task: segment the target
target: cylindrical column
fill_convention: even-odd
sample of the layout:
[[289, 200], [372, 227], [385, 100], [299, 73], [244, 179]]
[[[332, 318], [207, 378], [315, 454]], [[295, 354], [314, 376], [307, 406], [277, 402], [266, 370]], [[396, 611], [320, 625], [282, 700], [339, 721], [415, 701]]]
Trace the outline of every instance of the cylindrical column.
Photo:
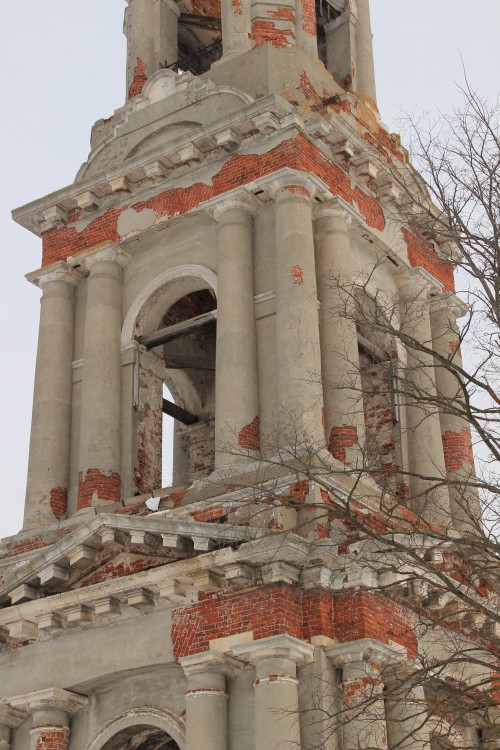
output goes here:
[[402, 750], [430, 750], [430, 727], [428, 711], [423, 686], [413, 683], [408, 661], [383, 672], [383, 677], [386, 690], [385, 695], [385, 704], [387, 727], [387, 735], [389, 748], [396, 747]]
[[74, 287], [81, 276], [65, 263], [60, 262], [43, 271], [28, 275], [28, 279], [42, 288], [41, 308], [35, 380], [24, 523], [25, 528], [60, 520], [66, 515], [69, 472], [72, 389], [72, 364], [74, 344]]
[[334, 457], [349, 466], [362, 468], [362, 450], [365, 432], [362, 387], [360, 371], [354, 295], [354, 281], [359, 270], [353, 256], [350, 239], [350, 216], [342, 207], [331, 205], [320, 210], [315, 226], [317, 286], [320, 305], [320, 332], [325, 431], [328, 448]]
[[450, 504], [448, 490], [446, 486], [446, 473], [439, 415], [436, 405], [437, 400], [434, 365], [432, 354], [432, 338], [429, 311], [428, 283], [417, 270], [404, 275], [399, 288], [401, 300], [400, 312], [402, 333], [407, 355], [406, 371], [400, 386], [402, 400], [405, 404], [409, 445], [408, 471], [409, 475], [411, 507], [424, 520], [448, 526], [450, 522]]
[[215, 444], [217, 469], [240, 460], [243, 454], [258, 455], [260, 443], [256, 333], [254, 287], [253, 217], [247, 209], [240, 207], [223, 208], [215, 214], [218, 221], [218, 259], [217, 322]]
[[215, 652], [206, 652], [181, 658], [180, 662], [187, 677], [186, 708], [186, 750], [198, 750], [202, 748], [206, 750], [227, 750], [227, 707], [226, 676], [239, 669], [241, 665], [234, 659]]
[[450, 503], [453, 526], [460, 531], [481, 531], [481, 513], [477, 489], [469, 485], [475, 482], [475, 473], [470, 426], [464, 416], [466, 404], [462, 377], [453, 367], [461, 368], [462, 364], [459, 344], [460, 335], [456, 321], [459, 308], [447, 295], [433, 300], [430, 307], [430, 316], [433, 350], [437, 355], [434, 362], [437, 395], [445, 464], [449, 489]]
[[255, 750], [295, 750], [301, 746], [300, 735], [299, 706], [297, 666], [313, 661], [314, 647], [288, 635], [278, 635], [235, 647], [231, 650], [236, 656], [255, 665], [255, 745]]
[[69, 727], [70, 717], [68, 713], [64, 711], [56, 709], [42, 709], [33, 711], [32, 728], [30, 732], [30, 745], [29, 750], [68, 750], [69, 746], [69, 736], [70, 732]]
[[320, 444], [322, 440], [322, 404], [321, 367], [316, 277], [310, 194], [308, 189], [300, 185], [291, 184], [281, 188], [276, 197], [276, 328], [279, 406], [279, 440], [282, 445], [310, 442]]
[[180, 13], [174, 0], [129, 0], [129, 4], [125, 12], [124, 32], [127, 38], [127, 95], [131, 98], [141, 93], [144, 85], [153, 74], [164, 66], [175, 62], [178, 58], [178, 17]]
[[250, 49], [251, 45], [250, 37], [251, 31], [251, 3], [244, 0], [221, 0], [221, 11], [223, 54], [224, 58], [236, 55], [240, 55], [246, 50]]
[[121, 378], [121, 348], [120, 343], [122, 320], [122, 267], [127, 263], [128, 255], [117, 246], [110, 242], [83, 259], [82, 263], [89, 272], [83, 355], [83, 376], [81, 406], [80, 468], [79, 475], [78, 509], [100, 506], [109, 502], [119, 501], [121, 493], [120, 464]]
[[356, 38], [357, 82], [356, 92], [361, 96], [368, 96], [376, 103], [376, 90], [373, 45], [373, 39], [370, 14], [370, 0], [356, 0], [357, 11], [358, 17], [355, 34]]

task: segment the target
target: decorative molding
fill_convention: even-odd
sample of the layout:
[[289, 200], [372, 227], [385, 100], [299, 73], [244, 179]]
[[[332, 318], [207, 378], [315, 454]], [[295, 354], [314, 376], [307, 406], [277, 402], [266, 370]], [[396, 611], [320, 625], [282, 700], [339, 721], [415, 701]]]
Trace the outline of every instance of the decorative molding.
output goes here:
[[372, 662], [382, 665], [388, 664], [399, 661], [406, 658], [407, 654], [406, 648], [395, 643], [387, 644], [375, 640], [370, 638], [363, 638], [358, 640], [337, 644], [324, 649], [326, 655], [336, 666], [340, 666], [354, 662]]
[[115, 243], [110, 241], [107, 241], [92, 248], [72, 256], [68, 257], [68, 263], [72, 266], [77, 267], [81, 267], [86, 271], [90, 273], [94, 265], [100, 262], [115, 262], [123, 269], [129, 261], [131, 256], [129, 252], [125, 250]]
[[287, 634], [283, 634], [261, 639], [247, 643], [232, 646], [228, 652], [239, 660], [253, 664], [264, 659], [275, 658], [291, 659], [299, 666], [311, 663], [314, 658], [314, 646], [301, 640]]
[[257, 214], [262, 208], [264, 204], [256, 195], [245, 186], [230, 191], [209, 200], [201, 204], [200, 208], [204, 210], [218, 222], [223, 214], [227, 211], [233, 209], [242, 209], [253, 215]]
[[80, 271], [64, 261], [59, 261], [49, 266], [36, 270], [25, 275], [26, 280], [42, 289], [47, 282], [54, 281], [63, 281], [72, 285], [76, 286], [83, 277], [83, 275]]
[[48, 710], [52, 709], [64, 711], [69, 714], [77, 712], [87, 704], [88, 698], [79, 694], [59, 688], [49, 688], [9, 699], [9, 704], [15, 708], [19, 708], [30, 713], [40, 710]]

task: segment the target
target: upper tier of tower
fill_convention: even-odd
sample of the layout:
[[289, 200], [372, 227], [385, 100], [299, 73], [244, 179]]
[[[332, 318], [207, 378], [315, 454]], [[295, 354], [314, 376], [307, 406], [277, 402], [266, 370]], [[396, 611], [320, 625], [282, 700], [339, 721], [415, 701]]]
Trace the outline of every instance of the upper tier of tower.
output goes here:
[[345, 90], [376, 100], [376, 95], [369, 0], [178, 0], [129, 0], [125, 15], [124, 32], [127, 38], [127, 98], [132, 98], [141, 92], [147, 80], [159, 70], [169, 66], [176, 71], [188, 70], [196, 75], [203, 75], [210, 70], [210, 79], [219, 85], [224, 84], [233, 86], [256, 98], [272, 93], [284, 94], [295, 90], [304, 74], [318, 93], [330, 96]]

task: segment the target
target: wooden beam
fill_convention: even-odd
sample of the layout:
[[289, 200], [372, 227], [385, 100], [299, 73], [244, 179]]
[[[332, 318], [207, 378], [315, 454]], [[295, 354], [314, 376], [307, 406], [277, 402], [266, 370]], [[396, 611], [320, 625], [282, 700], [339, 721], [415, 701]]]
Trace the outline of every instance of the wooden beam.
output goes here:
[[198, 417], [180, 407], [174, 403], [163, 398], [163, 412], [169, 416], [184, 424], [189, 425], [195, 424], [199, 421]]
[[215, 17], [200, 15], [196, 15], [188, 13], [181, 13], [179, 17], [179, 24], [185, 27], [192, 27], [206, 30], [221, 31], [222, 26], [220, 17]]
[[148, 349], [152, 349], [178, 337], [187, 335], [191, 333], [195, 330], [216, 320], [216, 309], [190, 319], [159, 330], [151, 334], [144, 336], [139, 339], [139, 343]]
[[208, 357], [202, 357], [186, 356], [167, 353], [165, 357], [165, 367], [168, 369], [189, 369], [201, 371], [215, 371], [215, 367], [212, 360]]

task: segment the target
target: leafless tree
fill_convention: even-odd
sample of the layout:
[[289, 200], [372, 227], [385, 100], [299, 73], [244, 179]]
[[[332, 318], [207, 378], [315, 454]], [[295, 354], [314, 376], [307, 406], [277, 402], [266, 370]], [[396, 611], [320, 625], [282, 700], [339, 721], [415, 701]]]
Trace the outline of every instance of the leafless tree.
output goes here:
[[[356, 408], [364, 430], [352, 455], [335, 454], [304, 442], [295, 414], [287, 414], [289, 428], [274, 435], [274, 458], [262, 462], [263, 477], [272, 464], [296, 473], [298, 480], [311, 480], [323, 493], [304, 497], [261, 495], [251, 506], [256, 518], [267, 524], [271, 513], [293, 512], [303, 535], [329, 529], [318, 542], [319, 556], [335, 556], [331, 574], [332, 583], [357, 571], [360, 586], [401, 604], [415, 615], [413, 625], [421, 644], [409, 667], [386, 667], [384, 703], [392, 708], [391, 748], [499, 748], [500, 630], [499, 466], [500, 452], [499, 345], [500, 317], [500, 106], [484, 101], [467, 82], [461, 90], [463, 104], [437, 120], [405, 118], [413, 165], [391, 174], [399, 194], [395, 225], [405, 216], [405, 228], [426, 251], [437, 255], [444, 269], [456, 269], [458, 295], [430, 295], [427, 287], [415, 287], [404, 297], [378, 292], [373, 281], [380, 266], [389, 263], [384, 254], [353, 284], [334, 274], [328, 279], [337, 301], [331, 315], [350, 320], [358, 332], [358, 359], [347, 361], [342, 382], [323, 383], [323, 387], [357, 393]], [[310, 724], [321, 726], [317, 747], [324, 746], [325, 722], [329, 722], [331, 747], [335, 747], [339, 727], [348, 735], [355, 715], [368, 727], [362, 736], [344, 738], [345, 747], [365, 749], [381, 747], [372, 730], [380, 700], [379, 687], [374, 682], [358, 704], [340, 705], [337, 683], [311, 687]], [[438, 420], [443, 438], [449, 435], [451, 456], [445, 463], [414, 461], [412, 440], [417, 432], [425, 437], [434, 429]], [[431, 335], [423, 335], [419, 322], [430, 306], [438, 319]], [[336, 355], [348, 359], [347, 350], [337, 350]], [[461, 308], [460, 325], [456, 323], [457, 306]], [[325, 692], [332, 696], [326, 708]]]

